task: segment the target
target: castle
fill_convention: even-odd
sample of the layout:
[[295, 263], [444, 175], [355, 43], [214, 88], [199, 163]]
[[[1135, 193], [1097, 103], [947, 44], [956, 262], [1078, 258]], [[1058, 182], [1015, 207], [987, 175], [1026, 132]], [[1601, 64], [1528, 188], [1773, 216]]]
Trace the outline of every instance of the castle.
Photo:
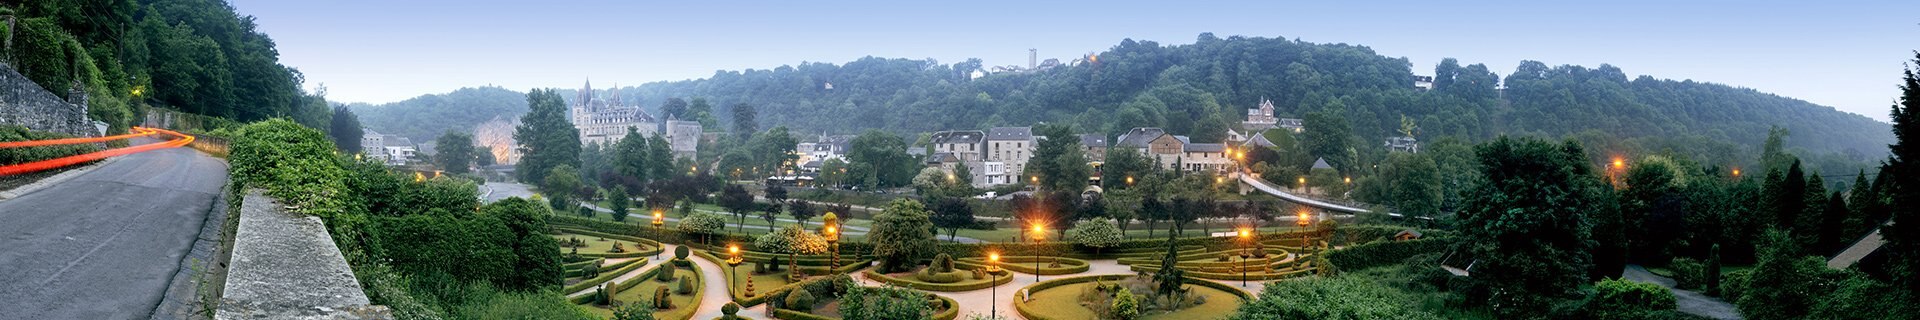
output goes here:
[[578, 131], [582, 144], [599, 143], [605, 145], [616, 143], [625, 136], [630, 127], [644, 137], [650, 137], [658, 133], [660, 129], [656, 120], [639, 106], [623, 104], [617, 91], [610, 91], [610, 99], [596, 99], [594, 93], [589, 79], [570, 106], [570, 119]]

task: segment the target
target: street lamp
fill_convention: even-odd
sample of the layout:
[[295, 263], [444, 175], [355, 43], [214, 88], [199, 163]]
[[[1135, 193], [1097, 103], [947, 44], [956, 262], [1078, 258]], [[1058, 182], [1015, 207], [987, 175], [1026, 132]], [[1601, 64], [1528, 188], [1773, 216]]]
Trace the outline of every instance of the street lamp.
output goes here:
[[1126, 176], [1126, 183], [1129, 187], [1133, 186], [1134, 182], [1134, 177], [1130, 176]]
[[1733, 168], [1731, 172], [1732, 176], [1737, 178], [1742, 174], [1741, 170], [1737, 168]]
[[[998, 252], [991, 252], [988, 257], [989, 265], [986, 270], [989, 274], [989, 281], [992, 282], [993, 274], [998, 273], [999, 269], [1000, 255]], [[990, 313], [993, 318], [997, 319], [997, 285], [992, 285], [990, 291]]]
[[[725, 262], [731, 267], [730, 274], [731, 277], [730, 286], [737, 285], [738, 278], [737, 273], [737, 266], [742, 263], [743, 259], [741, 255], [737, 244], [730, 244], [728, 248], [729, 250], [729, 257]], [[751, 297], [754, 295], [751, 283], [751, 277], [747, 277], [748, 284], [745, 290], [745, 297]]]
[[1297, 177], [1297, 181], [1300, 186], [1301, 190], [1306, 188], [1306, 181], [1304, 176], [1302, 176], [1298, 178]]
[[837, 228], [837, 223], [829, 222], [831, 224], [825, 225], [825, 235], [826, 241], [830, 244], [830, 248], [832, 249], [830, 269], [828, 270], [837, 270], [838, 266], [838, 247], [837, 243], [839, 239]]
[[1247, 261], [1251, 256], [1248, 243], [1251, 239], [1251, 230], [1243, 226], [1239, 231], [1239, 236], [1242, 241], [1242, 249], [1240, 253], [1242, 274], [1242, 288], [1246, 287], [1247, 283], [1247, 271], [1248, 273]]
[[[1035, 245], [1034, 250], [1038, 251], [1042, 242], [1044, 239], [1044, 226], [1039, 223], [1034, 223], [1031, 227], [1033, 234], [1032, 238]], [[1036, 282], [1040, 281], [1041, 255], [1039, 254], [1035, 254], [1034, 264], [1035, 264], [1033, 272], [1034, 273]]]
[[[664, 224], [664, 219], [662, 209], [658, 208], [653, 208], [653, 219], [651, 222], [655, 232], [654, 236], [657, 238], [661, 238], [661, 228]], [[659, 253], [656, 253], [655, 259], [659, 260]]]
[[1311, 224], [1309, 215], [1306, 210], [1298, 211], [1297, 220], [1297, 225], [1301, 226], [1302, 234], [1302, 248], [1305, 249], [1309, 247], [1309, 237], [1307, 232], [1307, 227]]

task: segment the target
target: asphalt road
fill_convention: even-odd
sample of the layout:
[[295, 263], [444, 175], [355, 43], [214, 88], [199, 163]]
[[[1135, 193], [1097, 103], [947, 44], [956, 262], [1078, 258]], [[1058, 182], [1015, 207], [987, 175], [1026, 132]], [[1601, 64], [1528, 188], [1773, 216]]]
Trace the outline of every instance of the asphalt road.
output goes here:
[[21, 319], [149, 319], [162, 300], [207, 220], [219, 193], [227, 181], [227, 163], [191, 149], [173, 148], [128, 155], [66, 181], [0, 203], [0, 311], [0, 318]]

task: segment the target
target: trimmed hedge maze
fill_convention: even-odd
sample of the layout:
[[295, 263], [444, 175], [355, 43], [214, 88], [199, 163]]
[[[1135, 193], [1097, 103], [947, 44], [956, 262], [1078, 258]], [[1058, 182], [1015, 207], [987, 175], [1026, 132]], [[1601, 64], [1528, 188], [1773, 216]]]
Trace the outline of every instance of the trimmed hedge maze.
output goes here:
[[[1012, 256], [1002, 256], [999, 266], [1004, 269], [1016, 272], [1032, 274], [1036, 273], [1035, 262], [1039, 262], [1040, 266], [1037, 273], [1041, 275], [1057, 275], [1081, 273], [1090, 270], [1090, 264], [1085, 260], [1072, 258], [1058, 257]], [[968, 257], [954, 260], [956, 264], [972, 268], [984, 268], [989, 265], [985, 258], [977, 257]], [[1059, 267], [1052, 266], [1053, 262], [1059, 262]]]
[[[1099, 275], [1053, 279], [1029, 285], [1017, 291], [1013, 296], [1015, 310], [1028, 320], [1072, 320], [1097, 318], [1097, 312], [1080, 303], [1080, 297], [1099, 282], [1119, 282], [1133, 279], [1136, 275]], [[1188, 280], [1184, 287], [1196, 295], [1206, 297], [1206, 303], [1169, 312], [1143, 312], [1138, 319], [1221, 319], [1230, 315], [1240, 306], [1251, 300], [1252, 296], [1245, 291], [1226, 285], [1204, 280]]]

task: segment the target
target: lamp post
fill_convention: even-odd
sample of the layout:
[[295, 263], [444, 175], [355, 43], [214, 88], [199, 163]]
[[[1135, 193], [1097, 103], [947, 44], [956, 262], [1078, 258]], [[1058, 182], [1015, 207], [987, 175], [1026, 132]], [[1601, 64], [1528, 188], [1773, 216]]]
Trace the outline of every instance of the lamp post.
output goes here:
[[[736, 285], [737, 285], [737, 266], [743, 262], [738, 245], [734, 244], [730, 244], [728, 248], [729, 250], [729, 258], [725, 261], [730, 267], [730, 287]], [[745, 295], [749, 298], [753, 296], [751, 285], [751, 279], [749, 276], [748, 280], [748, 284]]]
[[[989, 265], [987, 269], [989, 280], [991, 282], [994, 273], [998, 273], [999, 268], [1000, 254], [997, 252], [989, 253]], [[990, 313], [991, 317], [997, 319], [997, 285], [992, 285], [990, 291]]]
[[1248, 243], [1251, 239], [1251, 232], [1248, 228], [1244, 227], [1239, 230], [1239, 236], [1242, 241], [1242, 249], [1240, 254], [1242, 267], [1242, 288], [1246, 287], [1247, 283], [1247, 271], [1248, 273], [1247, 261], [1251, 256]]
[[[1039, 223], [1034, 223], [1031, 227], [1033, 234], [1032, 238], [1035, 245], [1034, 250], [1038, 251], [1042, 242], [1044, 239], [1044, 226]], [[1033, 271], [1036, 282], [1040, 281], [1041, 255], [1035, 253], [1035, 267]]]
[[1297, 221], [1297, 225], [1301, 227], [1302, 233], [1302, 248], [1305, 249], [1309, 247], [1309, 236], [1307, 232], [1307, 227], [1311, 224], [1308, 212], [1304, 210], [1298, 212]]
[[838, 269], [838, 247], [837, 243], [839, 239], [837, 229], [837, 223], [833, 222], [829, 222], [824, 231], [826, 240], [829, 244], [832, 251], [831, 256], [830, 271]]
[[[653, 208], [653, 220], [650, 222], [654, 229], [656, 238], [661, 238], [661, 228], [664, 224], [663, 211], [659, 208]], [[655, 260], [658, 260], [660, 254], [656, 252]]]

